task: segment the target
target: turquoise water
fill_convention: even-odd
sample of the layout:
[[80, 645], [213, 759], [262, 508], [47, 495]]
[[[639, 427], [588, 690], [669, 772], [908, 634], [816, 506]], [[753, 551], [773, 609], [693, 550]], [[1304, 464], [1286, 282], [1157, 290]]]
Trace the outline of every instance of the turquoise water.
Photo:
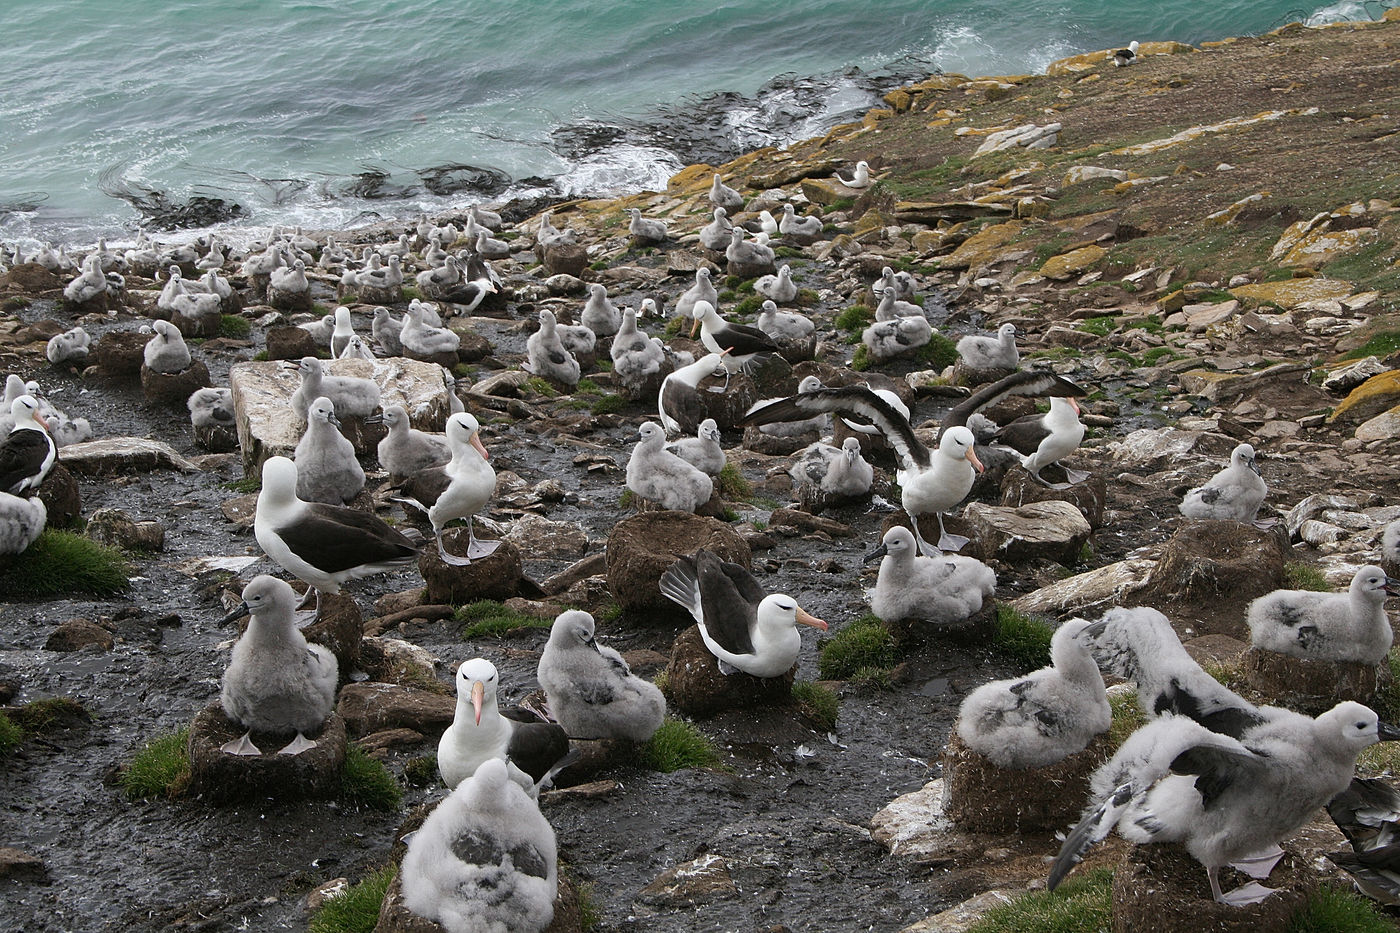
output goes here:
[[[1175, 39], [1190, 42], [1263, 31], [1293, 19], [1371, 18], [1382, 3], [1231, 0], [1207, 4], [1185, 0], [1031, 0], [835, 2], [831, 0], [722, 0], [712, 3], [575, 0], [236, 0], [163, 5], [143, 0], [0, 2], [0, 236], [78, 240], [133, 227], [141, 215], [104, 191], [145, 186], [181, 199], [195, 193], [223, 197], [245, 207], [245, 224], [299, 223], [326, 227], [452, 207], [484, 197], [479, 189], [434, 194], [423, 185], [423, 170], [457, 162], [492, 169], [510, 183], [487, 192], [493, 196], [522, 189], [521, 178], [549, 178], [556, 191], [600, 193], [656, 186], [695, 153], [696, 131], [732, 148], [806, 137], [874, 103], [879, 75], [905, 75], [938, 68], [977, 75], [1037, 71], [1058, 57], [1138, 40]], [[726, 91], [722, 116], [678, 141], [668, 134], [701, 96]], [[578, 147], [560, 127], [625, 127]], [[384, 175], [378, 192], [354, 184], [365, 171]], [[808, 79], [769, 84], [779, 74]]]

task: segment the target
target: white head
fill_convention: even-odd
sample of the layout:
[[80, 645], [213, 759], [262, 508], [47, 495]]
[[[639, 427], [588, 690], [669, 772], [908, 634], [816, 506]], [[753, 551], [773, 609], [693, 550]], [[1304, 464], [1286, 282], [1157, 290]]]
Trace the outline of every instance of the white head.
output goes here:
[[715, 419], [710, 418], [706, 418], [698, 426], [697, 436], [703, 439], [707, 439], [712, 440], [717, 443], [720, 442], [722, 436]]
[[596, 651], [595, 632], [595, 621], [589, 613], [577, 610], [568, 610], [557, 616], [551, 628], [549, 643], [561, 649], [567, 649], [583, 646]]
[[945, 432], [939, 443], [939, 450], [940, 454], [954, 460], [967, 460], [978, 472], [982, 472], [985, 468], [977, 457], [974, 448], [975, 440], [971, 431], [963, 426], [956, 426]]
[[[474, 658], [464, 662], [459, 666], [456, 676], [456, 685], [459, 707], [464, 701], [471, 703], [475, 712], [475, 724], [480, 725], [483, 707], [495, 708], [498, 682], [498, 672], [494, 665], [483, 658]], [[504, 773], [504, 761], [502, 767]]]
[[728, 217], [726, 209], [722, 207], [715, 207], [713, 213], [713, 218], [716, 223], [722, 224], [726, 221]]
[[642, 444], [646, 444], [650, 443], [659, 444], [664, 440], [665, 435], [661, 426], [653, 422], [646, 422], [638, 429]]
[[848, 461], [853, 463], [860, 459], [861, 455], [861, 447], [859, 439], [855, 437], [847, 437], [843, 442], [842, 449]]
[[298, 365], [298, 369], [304, 381], [317, 380], [321, 378], [323, 370], [321, 362], [317, 357], [308, 356], [302, 358]]
[[790, 282], [791, 278], [791, 268], [785, 264], [778, 268], [778, 279], [785, 283]]
[[1231, 466], [1244, 466], [1258, 474], [1260, 469], [1257, 463], [1255, 450], [1250, 444], [1239, 444], [1231, 454]]
[[328, 398], [323, 396], [316, 398], [308, 408], [307, 419], [309, 423], [321, 422], [337, 428], [340, 423], [335, 414], [333, 402]]
[[710, 270], [706, 267], [702, 266], [696, 270], [696, 284], [702, 287], [709, 284], [711, 276]]
[[255, 577], [246, 585], [241, 594], [242, 603], [238, 608], [240, 613], [269, 618], [282, 618], [291, 624], [298, 596], [289, 584], [275, 577], [264, 574]]
[[606, 300], [606, 288], [603, 284], [594, 283], [589, 286], [590, 296], [591, 300], [599, 302]]
[[1383, 740], [1394, 740], [1395, 730], [1390, 726], [1381, 724], [1376, 713], [1369, 708], [1357, 702], [1347, 701], [1339, 704], [1316, 718], [1314, 726], [1317, 737], [1325, 744], [1339, 746], [1338, 751], [1353, 758], [1367, 747]]
[[640, 307], [640, 314], [644, 316], [656, 316], [660, 313], [654, 300], [650, 298], [646, 298], [642, 300]]
[[1014, 342], [1017, 332], [1014, 324], [1007, 323], [1002, 325], [998, 330], [999, 339], [1004, 343], [1009, 343], [1014, 345]]
[[262, 468], [262, 487], [259, 497], [259, 506], [263, 501], [286, 502], [296, 500], [297, 468], [290, 458], [275, 456], [265, 461]]
[[352, 330], [351, 314], [349, 308], [344, 306], [336, 307], [334, 312], [335, 326], [338, 331], [347, 332]]
[[406, 410], [400, 405], [391, 405], [382, 412], [382, 422], [391, 434], [406, 431], [409, 425], [409, 421]]
[[475, 417], [467, 412], [459, 412], [452, 415], [448, 420], [446, 428], [446, 435], [449, 442], [455, 449], [459, 447], [468, 445], [476, 450], [481, 456], [483, 460], [489, 459], [489, 454], [479, 436], [479, 423]]
[[550, 311], [542, 309], [539, 313], [540, 330], [548, 333], [552, 333], [556, 327], [557, 321], [556, 316]]
[[797, 390], [799, 394], [811, 393], [824, 387], [819, 377], [815, 375], [810, 375], [803, 378], [799, 384]]
[[881, 544], [865, 555], [863, 563], [871, 563], [876, 560], [888, 557], [901, 562], [911, 559], [919, 553], [911, 529], [898, 525], [889, 529], [884, 535]]
[[153, 330], [157, 337], [167, 342], [174, 342], [181, 339], [179, 330], [174, 325], [167, 321], [161, 320], [155, 320], [152, 325]]
[[48, 428], [47, 422], [39, 413], [39, 406], [37, 401], [32, 395], [24, 394], [15, 399], [11, 404], [10, 408], [14, 423], [14, 429], [38, 427], [44, 429]]
[[1400, 581], [1389, 578], [1381, 567], [1370, 565], [1361, 568], [1354, 576], [1348, 591], [1354, 595], [1362, 595], [1368, 600], [1380, 604], [1390, 595], [1400, 595]]
[[779, 631], [794, 627], [797, 623], [808, 625], [825, 632], [829, 627], [826, 622], [811, 615], [799, 607], [793, 598], [784, 594], [772, 594], [762, 599], [757, 609], [757, 625], [763, 628]]

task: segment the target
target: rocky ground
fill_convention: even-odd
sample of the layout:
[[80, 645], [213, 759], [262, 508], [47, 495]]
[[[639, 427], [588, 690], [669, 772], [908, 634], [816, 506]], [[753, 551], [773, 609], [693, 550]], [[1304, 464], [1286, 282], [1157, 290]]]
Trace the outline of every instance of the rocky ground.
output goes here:
[[[1153, 604], [1168, 612], [1192, 650], [1242, 685], [1243, 606], [1308, 563], [1339, 587], [1376, 555], [1380, 529], [1398, 514], [1396, 458], [1400, 181], [1391, 158], [1400, 127], [1399, 24], [1283, 31], [1201, 49], [1149, 44], [1139, 65], [1117, 70], [1099, 56], [1057, 63], [1047, 75], [972, 80], [944, 74], [888, 96], [889, 109], [787, 151], [762, 150], [719, 169], [755, 211], [792, 201], [827, 225], [818, 243], [783, 250], [822, 338], [812, 368], [836, 382], [852, 360], [869, 284], [886, 264], [915, 273], [932, 323], [949, 337], [1014, 321], [1028, 357], [1086, 385], [1090, 436], [1075, 462], [1095, 477], [1068, 497], [1092, 529], [1043, 540], [1044, 513], [1014, 514], [1030, 498], [1016, 476], [978, 488], [960, 526], [998, 573], [998, 601], [1053, 620], [1115, 604]], [[243, 457], [200, 450], [181, 409], [148, 401], [135, 380], [47, 367], [42, 341], [78, 321], [101, 340], [135, 329], [150, 311], [158, 284], [131, 274], [124, 306], [86, 315], [61, 301], [62, 280], [22, 266], [3, 276], [0, 367], [40, 381], [56, 405], [91, 420], [99, 437], [153, 437], [191, 462], [184, 470], [122, 462], [78, 473], [84, 516], [108, 506], [165, 526], [163, 551], [132, 551], [132, 590], [121, 598], [7, 602], [0, 610], [0, 676], [13, 706], [53, 695], [79, 700], [92, 720], [30, 738], [0, 769], [0, 839], [43, 864], [6, 863], [0, 925], [23, 930], [304, 929], [306, 892], [335, 877], [355, 880], [386, 861], [402, 816], [318, 801], [210, 807], [196, 800], [129, 802], [113, 781], [144, 742], [182, 727], [216, 695], [229, 635], [215, 624], [239, 583], [192, 560], [261, 557], [247, 530]], [[603, 930], [901, 929], [987, 890], [1035, 887], [1057, 845], [1048, 834], [942, 834], [926, 844], [888, 846], [931, 820], [918, 805], [904, 823], [877, 810], [941, 776], [940, 756], [962, 696], [980, 683], [1021, 669], [982, 641], [936, 636], [907, 645], [887, 688], [840, 683], [841, 715], [830, 734], [789, 710], [702, 720], [727, 769], [658, 773], [622, 766], [599, 776], [615, 783], [544, 800], [574, 876], [591, 887]], [[700, 262], [715, 264], [723, 312], [751, 320], [746, 286], [696, 244], [711, 167], [681, 172], [666, 192], [554, 206], [554, 224], [573, 226], [586, 248], [567, 270], [534, 250], [538, 217], [516, 216], [505, 300], [450, 323], [464, 335], [458, 387], [481, 419], [501, 484], [488, 516], [527, 550], [519, 608], [548, 616], [565, 602], [594, 610], [601, 635], [650, 676], [663, 669], [678, 620], [617, 610], [599, 559], [613, 526], [634, 511], [622, 502], [622, 470], [638, 425], [656, 414], [649, 400], [618, 404], [610, 372], [569, 394], [512, 376], [541, 307], [576, 316], [584, 281], [602, 281], [622, 304], [672, 306]], [[888, 515], [877, 502], [825, 512], [829, 524], [788, 511], [787, 458], [744, 451], [738, 430], [724, 444], [753, 492], [726, 496], [729, 525], [746, 539], [765, 587], [788, 592], [838, 631], [862, 615], [873, 571], [860, 563]], [[424, 647], [439, 659], [434, 678], [446, 689], [457, 661], [481, 653], [497, 662], [508, 700], [529, 693], [544, 631], [463, 640], [458, 622], [414, 615], [420, 575], [412, 569], [352, 586], [369, 631]], [[1181, 491], [1213, 474], [1243, 439], [1259, 448], [1277, 530], [1198, 528], [1176, 516]], [[388, 731], [367, 717], [350, 727], [397, 774], [433, 749], [444, 701], [428, 692]], [[207, 339], [195, 349], [216, 385], [228, 385], [230, 367], [268, 349], [270, 331], [299, 317], [269, 307], [245, 286], [250, 336]], [[915, 423], [935, 421], [954, 399], [924, 375], [936, 362], [912, 357], [872, 368], [914, 402]], [[973, 154], [992, 132], [1025, 124], [1060, 124], [1054, 146]], [[659, 249], [630, 242], [623, 207], [667, 220], [672, 239]], [[797, 377], [779, 362], [730, 393], [783, 394]], [[78, 617], [97, 623], [86, 647], [55, 651], [54, 630]], [[867, 159], [881, 181], [864, 192], [842, 189], [829, 176]], [[1368, 378], [1328, 381], [1352, 356], [1376, 357]], [[1308, 855], [1338, 843], [1317, 825], [1297, 845]], [[807, 637], [797, 678], [816, 679], [816, 644]], [[406, 784], [405, 810], [442, 792]], [[333, 307], [333, 276], [315, 283], [317, 302]], [[643, 326], [674, 338], [674, 325], [652, 319]], [[381, 243], [399, 228], [353, 234]], [[369, 306], [355, 305], [358, 330], [367, 331]]]

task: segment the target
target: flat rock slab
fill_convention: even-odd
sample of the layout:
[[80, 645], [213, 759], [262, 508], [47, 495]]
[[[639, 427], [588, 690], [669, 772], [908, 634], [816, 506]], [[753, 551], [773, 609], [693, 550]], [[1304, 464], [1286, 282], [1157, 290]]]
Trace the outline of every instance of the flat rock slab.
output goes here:
[[[232, 366], [229, 378], [246, 475], [260, 475], [261, 464], [270, 456], [292, 456], [306, 425], [291, 411], [289, 401], [302, 382], [296, 369], [281, 362], [239, 362]], [[402, 405], [409, 415], [411, 425], [419, 430], [442, 432], [450, 411], [441, 366], [399, 357], [375, 360], [349, 359], [322, 362], [325, 375], [371, 378], [379, 387], [382, 406]], [[376, 432], [351, 432], [365, 434], [356, 445], [358, 453], [365, 453], [383, 434]]]
[[1015, 508], [991, 506], [972, 501], [965, 509], [962, 517], [971, 540], [963, 553], [985, 560], [996, 557], [1012, 563], [1038, 558], [1048, 558], [1069, 567], [1078, 562], [1080, 551], [1092, 533], [1092, 528], [1078, 508], [1069, 502], [1051, 500], [1032, 503]]
[[1144, 587], [1157, 561], [1146, 558], [1131, 558], [1063, 579], [1017, 598], [1010, 603], [1012, 608], [1024, 614], [1061, 616], [1086, 613], [1092, 610], [1111, 605], [1125, 605], [1124, 600]]
[[1375, 708], [1394, 680], [1388, 662], [1375, 665], [1299, 658], [1252, 646], [1243, 655], [1243, 670], [1249, 685], [1271, 699], [1271, 702], [1315, 716], [1349, 699]]
[[60, 452], [61, 462], [72, 472], [87, 475], [108, 475], [147, 472], [156, 469], [175, 469], [186, 473], [200, 472], [200, 467], [182, 456], [168, 444], [146, 438], [128, 437], [110, 437], [66, 446]]
[[337, 715], [342, 718], [351, 735], [365, 735], [391, 728], [408, 728], [425, 735], [439, 735], [454, 719], [456, 701], [454, 697], [410, 686], [385, 683], [364, 682], [347, 685], [341, 689], [337, 706]]
[[345, 721], [333, 713], [318, 735], [306, 736], [318, 742], [315, 747], [294, 755], [280, 755], [277, 751], [293, 739], [293, 735], [272, 736], [255, 732], [251, 739], [263, 753], [259, 756], [236, 755], [222, 751], [221, 746], [240, 737], [245, 730], [226, 716], [219, 702], [215, 700], [197, 715], [190, 727], [189, 746], [191, 772], [188, 794], [216, 804], [270, 796], [285, 800], [334, 796], [339, 790], [347, 743]]

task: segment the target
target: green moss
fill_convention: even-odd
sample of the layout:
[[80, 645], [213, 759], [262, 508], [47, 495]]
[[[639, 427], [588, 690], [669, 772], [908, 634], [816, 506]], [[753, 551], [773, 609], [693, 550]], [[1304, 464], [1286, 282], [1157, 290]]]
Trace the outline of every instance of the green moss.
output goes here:
[[139, 799], [159, 796], [174, 797], [181, 793], [188, 782], [190, 774], [190, 761], [188, 751], [188, 727], [177, 732], [158, 737], [138, 751], [120, 777], [121, 786], [130, 799]]
[[838, 313], [833, 322], [838, 329], [851, 333], [859, 333], [874, 320], [874, 312], [866, 305], [853, 305]]
[[942, 369], [955, 363], [958, 355], [954, 341], [935, 331], [931, 336], [929, 342], [918, 348], [915, 354], [916, 358], [926, 361], [935, 369]]
[[224, 483], [223, 487], [244, 495], [259, 492], [261, 488], [261, 480], [260, 476], [245, 476], [244, 478]]
[[632, 505], [636, 497], [632, 490], [628, 489], [624, 489], [619, 497], [618, 504], [619, 508], [627, 508]]
[[643, 766], [656, 771], [667, 773], [683, 769], [717, 767], [721, 762], [720, 756], [707, 736], [691, 723], [667, 717], [659, 729], [639, 750], [640, 761]]
[[846, 680], [863, 668], [887, 669], [895, 663], [895, 645], [893, 637], [874, 615], [867, 614], [849, 625], [821, 645], [819, 652], [819, 673], [823, 680]]
[[668, 320], [663, 330], [664, 337], [673, 338], [688, 332], [693, 319], [683, 315], [678, 315]]
[[800, 288], [795, 303], [802, 307], [810, 307], [816, 305], [820, 300], [819, 294], [816, 290], [808, 288]]
[[415, 286], [405, 285], [401, 287], [402, 299], [406, 301], [423, 298], [421, 291]]
[[894, 687], [891, 671], [889, 668], [875, 666], [865, 666], [858, 669], [848, 678], [848, 682], [857, 688], [869, 690], [891, 691]]
[[1290, 561], [1285, 564], [1284, 575], [1287, 588], [1323, 592], [1332, 592], [1335, 588], [1327, 580], [1324, 574], [1315, 566], [1299, 561]]
[[576, 393], [584, 394], [601, 395], [603, 391], [601, 387], [594, 381], [588, 378], [581, 378], [578, 382], [575, 388]]
[[9, 714], [12, 720], [29, 735], [39, 735], [90, 721], [90, 715], [81, 703], [68, 697], [51, 697], [28, 703], [21, 707], [11, 710]]
[[98, 543], [79, 534], [50, 528], [45, 530], [25, 551], [11, 559], [0, 575], [0, 597], [47, 597], [79, 592], [100, 596], [113, 595], [129, 588], [128, 565], [118, 550]]
[[436, 755], [430, 754], [410, 759], [404, 766], [403, 775], [405, 782], [413, 786], [420, 787], [430, 786], [436, 782], [438, 775], [438, 769]]
[[620, 413], [626, 407], [626, 400], [619, 394], [608, 394], [600, 397], [591, 403], [590, 410], [595, 415]]
[[1383, 360], [1400, 349], [1400, 331], [1388, 331], [1374, 335], [1362, 345], [1342, 356], [1341, 360], [1359, 359], [1374, 355]]
[[261, 350], [256, 352], [252, 358], [252, 360], [261, 362], [268, 361], [269, 357], [267, 350]]
[[830, 731], [835, 728], [839, 712], [840, 701], [835, 692], [814, 682], [806, 681], [798, 681], [793, 684], [792, 694], [799, 704], [804, 715], [821, 729]]
[[1111, 928], [1112, 898], [1112, 870], [1100, 868], [1068, 879], [1054, 892], [1043, 891], [1026, 894], [1006, 904], [993, 907], [968, 929], [968, 933], [1083, 933]]
[[1088, 318], [1077, 325], [1075, 329], [1093, 334], [1097, 336], [1107, 336], [1116, 328], [1116, 317], [1109, 315]]
[[727, 462], [721, 471], [718, 478], [720, 494], [722, 498], [745, 500], [753, 494], [753, 487], [751, 482], [745, 478], [736, 464]]
[[864, 343], [860, 343], [855, 349], [850, 366], [851, 369], [861, 372], [868, 370], [871, 364], [868, 349]]
[[593, 933], [599, 929], [603, 918], [602, 911], [597, 902], [592, 884], [575, 881], [575, 889], [577, 894], [580, 919], [580, 928], [583, 933]]
[[1180, 355], [1170, 348], [1164, 346], [1150, 349], [1143, 354], [1142, 361], [1142, 365], [1146, 367], [1154, 366], [1165, 358], [1172, 360], [1180, 359]]
[[13, 314], [28, 307], [31, 303], [29, 299], [19, 296], [14, 296], [4, 300], [0, 305], [0, 312]]
[[21, 743], [24, 737], [23, 730], [10, 719], [4, 712], [0, 712], [0, 758], [8, 758], [11, 751]]
[[1002, 654], [1023, 664], [1029, 670], [1041, 668], [1050, 663], [1049, 648], [1053, 630], [1041, 622], [1021, 614], [1006, 606], [998, 606], [995, 631], [991, 645]]
[[827, 213], [851, 210], [855, 203], [855, 198], [851, 197], [837, 199], [829, 204], [826, 209]]
[[549, 629], [553, 621], [527, 615], [508, 608], [496, 601], [482, 600], [460, 607], [456, 613], [456, 620], [463, 623], [462, 637], [467, 640], [489, 636], [497, 636], [519, 629], [540, 628]]
[[744, 317], [756, 315], [760, 312], [764, 299], [758, 295], [749, 295], [733, 306], [731, 313], [731, 317]]
[[748, 279], [743, 281], [737, 286], [735, 290], [737, 294], [753, 295], [755, 292], [755, 285], [756, 279]]
[[326, 900], [310, 921], [307, 933], [372, 933], [378, 921], [378, 916], [388, 889], [396, 876], [397, 866], [389, 865], [366, 876], [339, 896]]
[[1110, 696], [1109, 700], [1112, 718], [1109, 733], [1110, 740], [1115, 748], [1137, 729], [1146, 723], [1146, 716], [1142, 711], [1135, 692], [1121, 692]]
[[546, 380], [541, 377], [536, 376], [528, 379], [525, 384], [528, 389], [536, 395], [548, 398], [556, 397], [559, 393], [557, 389]]
[[339, 798], [350, 805], [388, 812], [396, 811], [402, 804], [402, 791], [396, 779], [382, 763], [371, 757], [357, 744], [352, 743], [347, 746], [345, 759], [341, 774]]
[[802, 258], [804, 254], [801, 249], [790, 246], [779, 246], [774, 249], [775, 259], [797, 259]]
[[222, 314], [217, 336], [229, 338], [246, 338], [251, 334], [252, 328], [251, 322], [239, 315]]
[[1330, 884], [1323, 884], [1313, 893], [1300, 911], [1293, 916], [1287, 928], [1287, 933], [1394, 933], [1396, 926], [1381, 911], [1375, 902], [1363, 896]]

